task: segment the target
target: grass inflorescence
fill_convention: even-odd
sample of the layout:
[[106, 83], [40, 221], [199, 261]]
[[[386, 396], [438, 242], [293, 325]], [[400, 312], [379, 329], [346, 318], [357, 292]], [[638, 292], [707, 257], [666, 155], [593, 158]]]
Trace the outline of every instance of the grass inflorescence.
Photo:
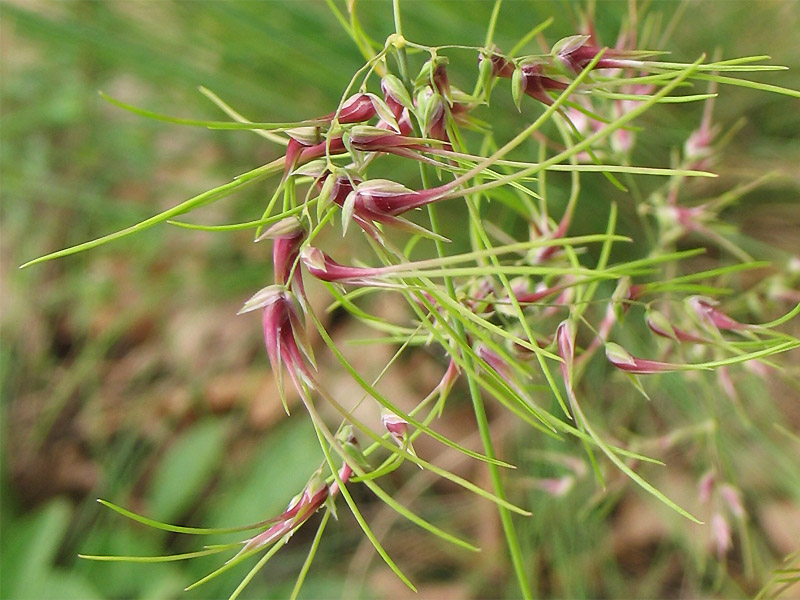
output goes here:
[[[229, 552], [228, 561], [186, 588], [194, 589], [259, 553], [261, 557], [231, 594], [234, 599], [291, 537], [312, 521], [318, 528], [291, 595], [297, 598], [330, 520], [346, 507], [383, 563], [411, 590], [417, 587], [363, 512], [356, 489], [363, 486], [398, 516], [463, 552], [480, 551], [478, 541], [402, 504], [390, 491], [404, 462], [495, 505], [515, 583], [514, 594], [529, 598], [545, 584], [532, 578], [534, 560], [526, 522], [548, 505], [519, 490], [525, 486], [550, 499], [567, 498], [580, 487], [594, 489], [582, 518], [608, 511], [623, 489], [633, 485], [687, 522], [710, 530], [702, 558], [723, 564], [737, 544], [747, 564], [749, 515], [720, 431], [727, 427], [754, 427], [743, 399], [748, 389], [777, 378], [798, 384], [782, 358], [800, 344], [784, 327], [800, 313], [799, 269], [792, 259], [750, 248], [725, 218], [725, 211], [769, 177], [757, 178], [704, 198], [698, 182], [712, 179], [737, 126], [716, 121], [714, 111], [732, 85], [797, 98], [798, 91], [741, 77], [780, 69], [761, 55], [723, 60], [702, 55], [687, 63], [667, 61], [658, 22], [631, 11], [614, 46], [598, 37], [591, 9], [582, 15], [576, 35], [549, 40], [550, 20], [537, 24], [508, 55], [492, 43], [504, 17], [497, 0], [482, 46], [428, 46], [402, 30], [401, 3], [393, 2], [395, 31], [379, 45], [362, 25], [354, 3], [329, 5], [365, 60], [341, 90], [341, 101], [327, 114], [290, 122], [251, 122], [210, 89], [201, 90], [231, 121], [178, 118], [143, 109], [103, 93], [102, 99], [140, 116], [190, 127], [253, 131], [280, 148], [283, 155], [127, 228], [27, 261], [26, 267], [89, 250], [163, 224], [214, 232], [250, 230], [259, 248], [272, 244], [272, 279], [242, 304], [243, 319], [258, 314], [279, 399], [288, 415], [301, 403], [325, 458], [281, 514], [246, 527], [194, 528], [152, 520], [104, 500], [103, 505], [144, 525], [180, 535], [219, 535], [248, 531], [244, 540], [169, 555], [147, 556], [83, 555], [97, 561], [170, 562]], [[700, 104], [702, 116], [682, 143], [667, 150], [669, 164], [641, 163], [637, 147], [650, 143], [648, 114], [665, 104], [678, 111]], [[396, 351], [378, 374], [364, 372], [328, 329], [325, 308], [342, 310], [374, 332], [360, 344], [389, 345]], [[418, 350], [436, 354], [442, 379], [424, 397], [398, 402], [379, 385], [393, 371], [406, 378], [402, 359]], [[245, 221], [209, 225], [192, 222], [190, 214], [249, 186], [271, 184], [266, 204]], [[703, 455], [696, 502], [676, 493], [656, 469], [669, 470], [668, 451], [687, 443]], [[445, 427], [457, 394], [468, 397], [479, 445], [469, 446]], [[665, 431], [630, 419], [619, 424], [603, 413], [615, 401], [664, 411]], [[532, 469], [530, 456], [509, 455], [497, 413], [513, 421], [539, 455]], [[489, 472], [481, 484], [436, 461], [436, 446]], [[687, 401], [710, 406], [707, 427], [679, 416]], [[449, 73], [456, 60], [476, 66], [466, 91], [456, 86]], [[360, 398], [354, 403], [328, 381], [346, 374]], [[381, 306], [395, 301], [406, 308], [389, 321]], [[381, 415], [379, 428], [362, 417], [365, 408]], [[747, 285], [745, 275], [769, 272], [763, 282]], [[512, 134], [493, 124], [516, 122]], [[320, 305], [316, 290], [327, 292], [327, 307]], [[536, 40], [541, 51], [524, 53]]]

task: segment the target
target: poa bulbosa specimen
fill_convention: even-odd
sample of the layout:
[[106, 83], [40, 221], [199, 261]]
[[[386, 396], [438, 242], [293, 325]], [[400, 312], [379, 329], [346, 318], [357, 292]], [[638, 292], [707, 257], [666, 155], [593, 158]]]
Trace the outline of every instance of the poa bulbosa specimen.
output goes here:
[[[632, 7], [616, 41], [600, 39], [594, 28], [595, 6], [582, 11], [573, 36], [549, 39], [551, 20], [536, 24], [514, 48], [499, 48], [492, 42], [504, 15], [497, 0], [481, 46], [430, 46], [404, 35], [400, 2], [393, 1], [395, 32], [379, 45], [360, 26], [356, 2], [329, 5], [365, 58], [363, 65], [341, 88], [341, 101], [330, 113], [289, 123], [249, 122], [213, 93], [204, 91], [231, 121], [203, 121], [160, 115], [105, 95], [110, 103], [145, 117], [189, 126], [251, 131], [285, 147], [285, 155], [128, 228], [30, 261], [25, 266], [78, 253], [164, 223], [205, 231], [252, 230], [259, 247], [271, 246], [273, 276], [241, 306], [241, 319], [261, 318], [266, 353], [286, 412], [303, 409], [313, 424], [325, 460], [281, 512], [252, 525], [222, 530], [165, 524], [102, 500], [108, 508], [146, 525], [184, 535], [237, 533], [237, 540], [170, 556], [84, 556], [94, 560], [162, 562], [220, 553], [220, 567], [189, 587], [194, 588], [247, 560], [254, 563], [230, 597], [235, 598], [301, 527], [317, 527], [291, 597], [298, 597], [330, 518], [349, 510], [377, 554], [407, 587], [417, 589], [363, 515], [353, 491], [360, 486], [427, 534], [464, 552], [482, 551], [473, 538], [425, 518], [393, 497], [396, 478], [417, 475], [418, 469], [397, 471], [405, 462], [493, 503], [503, 532], [513, 596], [533, 598], [535, 562], [519, 531], [538, 508], [517, 491], [522, 483], [556, 499], [568, 496], [580, 481], [593, 479], [596, 504], [610, 505], [621, 487], [637, 487], [686, 523], [702, 524], [708, 534], [708, 557], [722, 562], [734, 553], [748, 565], [748, 511], [732, 465], [713, 458], [720, 422], [669, 422], [663, 435], [650, 438], [603, 420], [603, 405], [634, 393], [637, 403], [668, 403], [678, 380], [689, 401], [710, 398], [743, 427], [749, 427], [742, 381], [794, 378], [782, 357], [800, 345], [783, 327], [800, 313], [798, 257], [752, 251], [725, 219], [724, 210], [762, 182], [759, 178], [705, 199], [701, 181], [711, 179], [737, 126], [715, 120], [714, 107], [732, 86], [799, 98], [797, 91], [746, 79], [747, 74], [781, 70], [761, 55], [673, 62], [666, 57], [669, 24]], [[331, 335], [308, 289], [325, 288], [329, 305], [375, 329], [375, 344], [391, 344], [396, 353], [378, 376], [362, 373]], [[706, 522], [642, 473], [649, 467], [668, 469], [663, 452], [682, 444], [709, 448], [696, 484], [699, 503], [712, 507]], [[406, 410], [378, 389], [379, 380], [418, 347], [439, 358], [441, 381]], [[699, 120], [663, 164], [642, 163], [636, 148], [649, 143], [647, 113], [668, 104]], [[486, 412], [499, 409], [514, 419], [531, 447], [560, 448], [543, 459], [561, 466], [549, 478], [529, 475], [504, 453]], [[251, 222], [199, 226], [182, 219], [189, 213], [249, 186], [269, 182], [269, 200]], [[474, 450], [438, 431], [456, 394], [470, 399], [480, 446]], [[464, 478], [419, 450], [423, 437], [479, 463], [488, 475], [485, 486]], [[327, 383], [331, 370], [317, 365], [322, 352], [361, 389], [358, 404], [373, 407], [380, 429], [367, 422]], [[591, 177], [627, 196], [624, 206], [584, 192], [581, 184]], [[388, 296], [401, 299], [407, 311], [397, 322], [387, 322], [376, 308]], [[473, 65], [473, 80], [454, 82], [447, 70], [456, 61]], [[513, 135], [500, 137], [492, 126], [501, 117], [518, 123]], [[588, 231], [573, 228], [583, 212], [604, 217]], [[345, 234], [352, 252], [345, 256], [330, 232]], [[770, 273], [764, 284], [746, 284], [751, 272]]]

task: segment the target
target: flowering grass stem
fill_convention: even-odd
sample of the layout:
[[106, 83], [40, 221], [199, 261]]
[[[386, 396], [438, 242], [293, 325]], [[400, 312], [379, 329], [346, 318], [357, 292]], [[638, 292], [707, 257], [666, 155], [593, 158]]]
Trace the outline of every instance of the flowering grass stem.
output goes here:
[[[173, 117], [138, 108], [100, 93], [107, 102], [130, 112], [167, 123], [224, 130], [249, 130], [283, 148], [284, 156], [122, 230], [28, 261], [23, 267], [88, 250], [163, 223], [205, 231], [255, 230], [255, 241], [272, 248], [272, 279], [246, 301], [239, 314], [259, 312], [266, 352], [286, 413], [291, 405], [282, 383], [290, 381], [313, 427], [325, 460], [280, 515], [249, 526], [218, 529], [168, 525], [100, 500], [105, 506], [134, 521], [168, 532], [201, 535], [255, 530], [247, 540], [169, 556], [81, 556], [99, 561], [168, 562], [240, 549], [230, 560], [186, 589], [193, 589], [259, 553], [263, 554], [230, 595], [234, 600], [287, 541], [321, 509], [323, 515], [290, 597], [298, 597], [340, 494], [377, 554], [408, 588], [417, 590], [368, 523], [350, 490], [360, 484], [399, 516], [454, 546], [473, 552], [479, 547], [420, 516], [378, 481], [408, 462], [495, 505], [520, 597], [533, 598], [532, 559], [522, 548], [536, 496], [513, 492], [505, 480], [520, 466], [503, 459], [508, 440], [497, 435], [492, 410], [505, 410], [546, 443], [570, 444], [585, 456], [554, 461], [569, 473], [532, 478], [531, 489], [562, 499], [575, 491], [591, 465], [601, 494], [616, 483], [606, 470], [609, 466], [678, 514], [699, 525], [700, 520], [648, 481], [639, 464], [665, 465], [657, 456], [646, 456], [632, 434], [613, 440], [601, 432], [629, 427], [601, 419], [619, 379], [652, 400], [653, 410], [664, 409], [663, 392], [653, 393], [649, 383], [683, 376], [688, 388], [710, 400], [719, 389], [731, 399], [747, 427], [753, 424], [741, 406], [737, 364], [749, 365], [756, 378], [783, 367], [776, 355], [800, 348], [800, 339], [776, 329], [800, 314], [800, 305], [785, 307], [800, 276], [774, 273], [775, 284], [761, 283], [737, 294], [742, 273], [772, 265], [726, 229], [720, 214], [767, 179], [751, 180], [709, 200], [687, 201], [688, 191], [710, 177], [720, 150], [736, 131], [713, 122], [719, 87], [729, 84], [799, 98], [800, 92], [738, 78], [738, 73], [778, 70], [758, 56], [687, 63], [661, 61], [638, 43], [657, 37], [655, 21], [643, 20], [631, 2], [628, 22], [614, 48], [599, 43], [589, 7], [580, 31], [533, 55], [517, 54], [554, 21], [541, 21], [505, 55], [493, 45], [503, 2], [494, 0], [483, 47], [424, 45], [405, 37], [399, 0], [392, 0], [393, 33], [380, 45], [364, 30], [354, 1], [344, 10], [326, 1], [365, 59], [346, 84], [334, 109], [320, 117], [284, 123], [250, 121], [206, 88], [200, 89], [232, 122]], [[671, 150], [670, 167], [635, 165], [634, 143], [650, 129], [641, 117], [661, 103], [678, 112], [704, 101], [701, 120], [682, 147]], [[376, 332], [356, 340], [398, 346], [376, 375], [361, 373], [320, 319], [313, 280], [324, 282], [332, 309], [340, 308]], [[438, 384], [423, 399], [399, 406], [379, 390], [389, 372], [405, 368], [400, 358], [423, 346], [436, 347], [447, 367]], [[259, 219], [216, 225], [185, 223], [179, 217], [274, 175]], [[713, 488], [707, 479], [702, 488], [718, 492], [723, 508], [711, 512], [712, 554], [723, 561], [737, 536], [746, 539], [745, 506], [734, 483]], [[446, 418], [445, 401], [458, 380], [464, 380], [482, 450], [468, 449], [462, 439], [444, 436], [436, 419]], [[429, 459], [421, 435], [487, 466], [491, 491]], [[322, 351], [358, 386], [355, 408], [381, 411], [381, 427], [377, 431], [326, 386], [326, 361], [315, 358]], [[494, 89], [506, 84], [524, 123], [512, 132], [494, 131], [489, 102]], [[450, 48], [479, 59], [473, 94], [458, 89], [447, 71]], [[708, 437], [711, 452], [720, 452], [721, 411], [715, 409], [708, 425], [680, 435]], [[375, 301], [390, 294], [407, 305], [407, 316], [388, 323]], [[708, 248], [723, 251], [725, 264], [699, 270]], [[341, 222], [344, 243], [331, 249], [327, 233]], [[327, 425], [320, 402], [339, 414], [338, 428]], [[418, 165], [416, 183], [409, 182], [397, 164]], [[696, 80], [709, 82], [707, 93], [685, 93]], [[371, 176], [384, 165], [398, 180]], [[687, 249], [684, 238], [701, 238], [704, 247]], [[574, 234], [596, 225], [600, 217], [603, 233]], [[593, 186], [591, 172], [604, 174], [603, 187]], [[638, 186], [638, 175], [666, 178]], [[365, 458], [375, 453], [381, 464], [371, 469]], [[672, 446], [682, 437], [676, 434], [659, 439]], [[322, 348], [312, 348], [310, 333], [317, 332]], [[529, 144], [533, 161], [518, 158]], [[717, 369], [713, 382], [700, 372]], [[758, 314], [771, 301], [769, 316]], [[362, 452], [357, 438], [370, 442]]]

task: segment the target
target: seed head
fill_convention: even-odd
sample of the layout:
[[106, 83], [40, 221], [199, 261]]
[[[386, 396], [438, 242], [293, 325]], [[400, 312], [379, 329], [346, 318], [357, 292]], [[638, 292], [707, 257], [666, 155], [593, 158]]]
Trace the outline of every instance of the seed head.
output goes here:
[[711, 526], [712, 545], [718, 558], [722, 559], [733, 546], [731, 526], [721, 513], [717, 512], [711, 517], [710, 528]]
[[496, 52], [487, 53], [481, 52], [478, 57], [480, 66], [484, 64], [484, 61], [488, 61], [491, 66], [491, 72], [492, 76], [504, 78], [510, 78], [513, 76], [514, 68], [514, 64], [504, 56]]
[[[592, 44], [589, 35], [574, 35], [562, 39], [552, 46], [551, 53], [555, 60], [571, 71], [577, 74], [584, 70], [600, 52], [601, 49]], [[606, 49], [603, 55], [594, 68], [600, 69], [609, 68], [620, 68], [634, 66], [638, 66], [638, 62], [624, 59], [632, 57], [633, 53], [621, 50]]]
[[554, 79], [545, 75], [545, 62], [541, 59], [530, 59], [521, 63], [518, 68], [519, 73], [519, 77], [515, 77], [516, 83], [520, 88], [517, 92], [517, 96], [521, 92], [549, 106], [553, 101], [548, 92], [553, 91], [562, 91], [569, 86], [565, 83]]
[[613, 365], [619, 369], [632, 374], [650, 374], [680, 370], [684, 366], [679, 364], [667, 363], [634, 357], [618, 344], [610, 342], [606, 342], [605, 347], [606, 356], [609, 361]]
[[269, 238], [273, 239], [273, 265], [276, 284], [289, 286], [289, 277], [292, 277], [292, 286], [300, 297], [304, 297], [302, 274], [295, 267], [300, 248], [306, 236], [306, 231], [299, 219], [295, 217], [288, 217], [280, 221], [266, 230], [256, 241], [260, 241]]
[[689, 307], [694, 312], [701, 322], [711, 329], [716, 331], [721, 330], [745, 330], [752, 327], [746, 324], [741, 323], [733, 319], [717, 308], [718, 302], [712, 299], [701, 296], [692, 296], [686, 300]]
[[263, 308], [262, 323], [266, 348], [284, 406], [288, 412], [283, 386], [282, 369], [285, 366], [295, 387], [301, 395], [306, 396], [306, 386], [315, 387], [316, 383], [309, 366], [314, 367], [313, 353], [307, 339], [299, 305], [293, 294], [281, 285], [272, 285], [259, 291], [245, 303], [239, 314]]
[[354, 283], [365, 282], [371, 277], [380, 274], [380, 268], [356, 267], [343, 265], [337, 262], [321, 250], [315, 247], [307, 246], [302, 249], [300, 257], [304, 265], [311, 275], [323, 281], [343, 283]]

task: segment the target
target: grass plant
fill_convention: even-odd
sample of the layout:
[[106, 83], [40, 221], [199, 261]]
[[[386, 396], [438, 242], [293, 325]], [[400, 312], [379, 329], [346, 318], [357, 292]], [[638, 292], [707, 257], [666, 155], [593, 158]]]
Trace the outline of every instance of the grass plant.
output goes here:
[[[83, 574], [118, 568], [103, 595], [126, 595], [136, 588], [125, 563], [176, 563], [152, 597], [180, 583], [190, 597], [278, 594], [291, 598], [364, 594], [353, 529], [399, 583], [416, 592], [439, 580], [453, 579], [464, 596], [555, 597], [780, 594], [797, 579], [791, 556], [781, 565], [756, 491], [765, 486], [796, 515], [800, 484], [792, 455], [799, 441], [791, 429], [796, 394], [800, 273], [796, 246], [752, 239], [746, 220], [737, 228], [727, 217], [762, 187], [787, 180], [779, 164], [772, 173], [726, 177], [727, 150], [744, 125], [719, 117], [730, 91], [798, 102], [800, 91], [770, 81], [783, 68], [764, 55], [723, 55], [714, 47], [683, 62], [666, 54], [685, 14], [683, 6], [667, 17], [648, 4], [574, 6], [569, 19], [531, 18], [513, 40], [503, 31], [518, 3], [486, 2], [484, 30], [465, 24], [463, 36], [434, 43], [411, 27], [406, 3], [347, 4], [328, 0], [326, 14], [354, 44], [343, 65], [321, 51], [316, 68], [332, 72], [322, 83], [302, 60], [287, 64], [339, 97], [331, 111], [276, 115], [276, 120], [249, 120], [255, 109], [229, 94], [231, 73], [222, 68], [201, 90], [220, 118], [193, 118], [127, 101], [126, 93], [101, 91], [101, 101], [160, 127], [184, 126], [192, 137], [253, 133], [271, 148], [260, 166], [248, 165], [178, 204], [129, 220], [109, 233], [94, 223], [58, 238], [61, 248], [23, 261], [24, 273], [58, 268], [123, 244], [143, 280], [156, 273], [170, 242], [147, 243], [155, 228], [206, 240], [189, 258], [210, 288], [217, 284], [205, 265], [221, 258], [217, 274], [240, 303], [238, 322], [260, 329], [272, 372], [266, 381], [272, 430], [249, 474], [227, 451], [254, 447], [238, 442], [248, 429], [234, 416], [197, 418], [185, 405], [175, 415], [192, 423], [176, 439], [157, 421], [149, 440], [169, 453], [149, 465], [136, 459], [140, 438], [120, 431], [100, 502], [111, 514], [84, 513], [84, 522], [126, 518], [135, 525], [118, 537], [112, 525], [90, 528]], [[70, 364], [38, 420], [40, 440], [48, 439], [97, 358], [112, 353], [126, 321]], [[218, 358], [196, 354], [201, 370], [251, 363], [266, 371], [266, 362], [252, 342], [220, 337]], [[65, 507], [55, 505], [19, 529], [68, 531]], [[7, 14], [32, 30], [68, 32], [69, 26], [10, 6]], [[244, 24], [254, 5], [209, 3], [199, 13]], [[163, 351], [143, 362], [142, 402], [159, 375]], [[139, 478], [150, 483], [143, 509], [122, 506]], [[180, 350], [192, 353], [192, 335], [208, 327], [202, 314], [183, 329]], [[625, 518], [660, 524], [644, 528], [645, 540], [629, 541]], [[414, 561], [402, 543], [432, 546], [430, 561]], [[185, 273], [169, 284], [169, 294], [182, 294], [197, 284]], [[271, 274], [236, 266], [244, 253], [252, 262], [272, 262]], [[420, 9], [433, 23], [446, 17], [446, 3]], [[220, 344], [246, 344], [248, 351], [229, 360]], [[477, 523], [452, 512], [463, 502], [479, 515]], [[204, 375], [185, 368], [186, 379], [206, 389]], [[18, 577], [7, 589], [41, 592]], [[125, 544], [141, 525], [150, 529], [140, 543]], [[293, 18], [314, 23], [322, 13], [299, 11]], [[638, 565], [625, 552], [644, 552], [650, 564]], [[92, 8], [111, 21], [121, 17], [111, 8]], [[142, 52], [121, 38], [114, 51]], [[264, 278], [247, 300], [246, 284]], [[325, 548], [333, 528], [339, 548]], [[222, 209], [242, 193], [248, 202]], [[172, 18], [194, 20], [177, 7]], [[449, 578], [437, 570], [456, 563]], [[251, 526], [234, 517], [253, 515]], [[568, 24], [569, 36], [552, 33]], [[407, 501], [402, 492], [421, 486]], [[161, 298], [144, 302], [153, 311]]]

